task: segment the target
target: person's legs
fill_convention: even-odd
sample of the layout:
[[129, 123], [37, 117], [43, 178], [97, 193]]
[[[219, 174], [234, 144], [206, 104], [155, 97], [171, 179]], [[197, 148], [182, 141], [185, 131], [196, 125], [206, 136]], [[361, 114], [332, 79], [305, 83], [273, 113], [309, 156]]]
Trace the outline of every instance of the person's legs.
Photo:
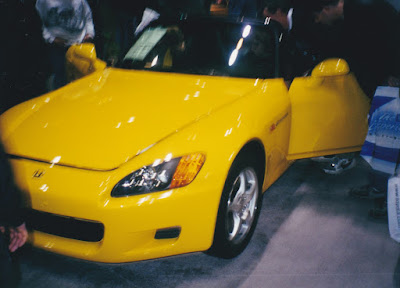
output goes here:
[[349, 191], [349, 195], [356, 198], [373, 199], [385, 199], [387, 192], [387, 182], [390, 175], [385, 173], [374, 170], [369, 166], [368, 177], [369, 182], [365, 185], [358, 187], [353, 188]]
[[375, 219], [387, 219], [387, 191], [388, 179], [390, 178], [390, 174], [374, 170], [371, 168], [368, 173], [369, 184], [363, 186], [354, 188], [349, 191], [349, 195], [352, 197], [364, 199], [369, 199], [373, 200], [373, 208], [369, 210], [369, 216]]
[[375, 197], [374, 200], [374, 207], [369, 211], [369, 215], [373, 218], [378, 219], [387, 219], [387, 195], [388, 179], [390, 178], [390, 174], [385, 173], [377, 171], [374, 171], [373, 175], [371, 175], [371, 187], [372, 187], [378, 191], [381, 197]]
[[12, 260], [9, 251], [8, 246], [8, 242], [3, 234], [3, 233], [0, 232], [0, 287], [6, 287], [4, 288], [14, 287], [15, 285]]
[[52, 82], [53, 87], [50, 87], [54, 90], [57, 89], [67, 84], [66, 75], [65, 55], [68, 49], [68, 47], [61, 47], [54, 45], [50, 45], [49, 48], [49, 55], [51, 71], [54, 76], [53, 84]]
[[377, 190], [380, 191], [383, 196], [380, 198], [384, 198], [385, 197], [382, 197], [387, 195], [387, 187], [388, 179], [390, 178], [390, 174], [374, 170], [372, 170], [370, 174], [371, 184], [369, 184]]

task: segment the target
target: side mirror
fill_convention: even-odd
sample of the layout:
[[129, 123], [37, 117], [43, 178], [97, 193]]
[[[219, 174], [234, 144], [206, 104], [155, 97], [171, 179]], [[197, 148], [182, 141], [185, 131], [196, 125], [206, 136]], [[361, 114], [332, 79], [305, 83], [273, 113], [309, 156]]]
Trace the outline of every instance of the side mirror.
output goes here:
[[68, 50], [66, 56], [68, 58], [77, 57], [89, 60], [96, 60], [97, 57], [96, 52], [96, 48], [95, 48], [93, 43], [81, 43], [83, 44], [76, 45], [72, 45]]
[[69, 81], [75, 80], [91, 73], [97, 70], [103, 69], [107, 66], [105, 62], [97, 58], [96, 52], [94, 44], [90, 43], [83, 43], [78, 45], [72, 45], [68, 50], [66, 54], [66, 61], [67, 77]]
[[350, 71], [349, 67], [347, 63], [344, 59], [334, 58], [330, 59], [327, 59], [323, 61], [314, 68], [311, 74], [311, 76], [316, 77], [324, 77], [339, 76], [348, 74]]

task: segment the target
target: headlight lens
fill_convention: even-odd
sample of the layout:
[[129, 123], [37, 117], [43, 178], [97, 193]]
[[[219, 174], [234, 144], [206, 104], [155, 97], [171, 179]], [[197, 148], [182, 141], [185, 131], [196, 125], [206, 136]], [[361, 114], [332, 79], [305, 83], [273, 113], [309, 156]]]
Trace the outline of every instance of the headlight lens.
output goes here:
[[111, 196], [118, 197], [141, 194], [166, 190], [185, 186], [191, 183], [197, 175], [205, 161], [205, 155], [198, 153], [192, 154], [177, 158], [174, 158], [168, 161], [143, 167], [126, 176], [116, 184], [111, 193]]

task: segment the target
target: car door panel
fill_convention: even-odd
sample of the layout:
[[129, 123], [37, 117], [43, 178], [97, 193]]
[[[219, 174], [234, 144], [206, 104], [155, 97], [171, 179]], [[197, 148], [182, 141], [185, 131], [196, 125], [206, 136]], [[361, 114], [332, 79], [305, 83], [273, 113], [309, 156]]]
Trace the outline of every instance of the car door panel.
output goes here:
[[312, 75], [308, 77], [300, 77], [295, 79], [290, 87], [289, 94], [292, 106], [291, 130], [289, 148], [288, 159], [296, 159], [356, 151], [360, 150], [365, 138], [368, 129], [367, 116], [369, 109], [369, 101], [359, 86], [353, 74], [349, 72], [347, 64], [343, 59], [328, 59], [314, 69]]

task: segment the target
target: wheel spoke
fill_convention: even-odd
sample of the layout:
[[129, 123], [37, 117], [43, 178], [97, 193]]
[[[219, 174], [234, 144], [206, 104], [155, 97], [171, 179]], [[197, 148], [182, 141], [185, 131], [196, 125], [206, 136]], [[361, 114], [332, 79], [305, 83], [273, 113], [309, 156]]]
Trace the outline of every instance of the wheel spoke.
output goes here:
[[246, 196], [244, 197], [243, 206], [243, 208], [244, 206], [247, 213], [247, 218], [248, 216], [252, 217], [254, 213], [254, 207], [253, 207], [256, 200], [255, 198], [258, 191], [258, 188], [255, 181], [250, 176], [251, 179], [247, 180], [249, 181], [245, 181], [249, 184], [249, 186], [245, 194]]
[[243, 196], [245, 190], [244, 186], [245, 184], [243, 174], [242, 176], [242, 172], [236, 179], [233, 186], [229, 199], [228, 204], [228, 213], [229, 211], [237, 213], [241, 210], [241, 202], [242, 194]]
[[238, 176], [238, 177], [237, 181], [239, 181], [239, 186], [237, 191], [234, 197], [233, 201], [233, 205], [237, 206], [241, 206], [241, 202], [246, 191], [246, 178], [243, 172]]
[[241, 224], [242, 220], [238, 213], [232, 213], [231, 216], [231, 227], [229, 227], [229, 240], [230, 240], [234, 239], [239, 232], [239, 229], [240, 231], [242, 225]]
[[230, 241], [237, 242], [241, 241], [250, 230], [255, 215], [258, 187], [256, 175], [253, 169], [248, 168], [240, 172], [233, 184], [228, 202], [227, 213], [227, 218], [228, 238]]

